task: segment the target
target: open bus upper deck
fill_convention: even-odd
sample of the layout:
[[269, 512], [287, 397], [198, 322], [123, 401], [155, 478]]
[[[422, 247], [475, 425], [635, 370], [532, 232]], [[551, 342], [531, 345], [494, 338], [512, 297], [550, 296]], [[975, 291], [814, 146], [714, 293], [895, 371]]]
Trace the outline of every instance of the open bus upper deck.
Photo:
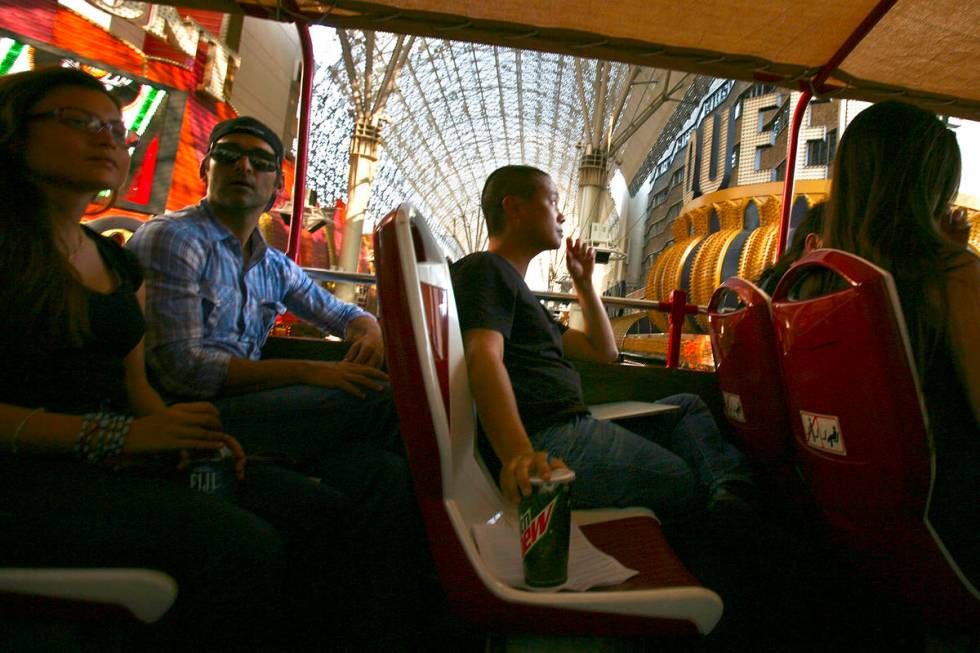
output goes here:
[[[301, 121], [293, 197], [303, 197], [309, 125], [309, 103], [312, 84], [312, 50], [307, 29], [310, 24], [381, 30], [565, 53], [769, 83], [804, 91], [800, 108], [813, 97], [846, 97], [867, 100], [900, 98], [946, 115], [980, 120], [980, 67], [975, 65], [980, 54], [980, 5], [950, 1], [887, 0], [880, 2], [833, 2], [787, 7], [785, 2], [700, 2], [696, 7], [687, 2], [573, 2], [569, 3], [517, 2], [476, 3], [411, 1], [403, 2], [237, 2], [233, 0], [191, 0], [179, 3], [215, 11], [243, 12], [252, 16], [297, 24], [304, 52]], [[297, 201], [291, 226], [289, 252], [298, 255], [302, 205]], [[793, 196], [793, 165], [787, 165], [785, 199]], [[796, 135], [803, 110], [796, 110], [792, 133]], [[796, 156], [797, 140], [791, 135], [789, 160]], [[783, 231], [785, 235], [790, 202], [784, 201]]]

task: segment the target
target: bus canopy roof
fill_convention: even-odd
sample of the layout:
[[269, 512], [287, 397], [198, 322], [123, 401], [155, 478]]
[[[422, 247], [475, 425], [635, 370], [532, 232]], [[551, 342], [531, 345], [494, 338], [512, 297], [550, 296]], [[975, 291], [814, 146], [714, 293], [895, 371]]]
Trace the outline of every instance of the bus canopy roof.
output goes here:
[[302, 19], [319, 24], [412, 34], [563, 53], [736, 79], [771, 82], [795, 89], [808, 82], [870, 14], [888, 10], [867, 36], [848, 54], [828, 79], [828, 88], [815, 89], [818, 96], [830, 94], [873, 101], [895, 98], [917, 103], [939, 113], [980, 120], [980, 3], [957, 0], [791, 0], [481, 0], [473, 3], [456, 0], [386, 0], [378, 3], [353, 0], [184, 0], [175, 3], [286, 21]]

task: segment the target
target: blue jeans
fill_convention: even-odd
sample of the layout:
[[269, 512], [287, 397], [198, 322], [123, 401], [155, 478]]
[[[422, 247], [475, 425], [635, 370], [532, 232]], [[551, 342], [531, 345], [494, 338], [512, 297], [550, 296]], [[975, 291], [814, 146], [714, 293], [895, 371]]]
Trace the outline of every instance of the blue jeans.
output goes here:
[[[189, 488], [186, 476], [168, 470], [115, 472], [108, 468], [80, 463], [66, 456], [0, 456], [0, 566], [113, 567], [146, 567], [165, 571], [179, 582], [177, 602], [160, 623], [134, 634], [143, 641], [129, 643], [123, 650], [196, 651], [288, 650], [328, 649], [350, 633], [360, 605], [350, 598], [363, 581], [357, 574], [360, 557], [346, 539], [337, 537], [338, 525], [346, 523], [350, 510], [345, 498], [330, 488], [311, 482], [305, 475], [268, 465], [249, 465], [235, 504]], [[4, 614], [0, 609], [0, 632], [5, 632]]]
[[398, 418], [390, 388], [368, 392], [363, 400], [340, 390], [312, 386], [294, 385], [214, 400], [226, 431], [240, 441], [247, 454], [279, 452], [296, 460], [300, 469], [317, 478], [349, 500], [350, 510], [346, 524], [337, 524], [353, 547], [352, 554], [362, 564], [358, 571], [365, 601], [362, 606], [372, 639], [371, 644], [390, 649], [410, 639], [418, 621], [411, 608], [419, 603], [422, 578], [433, 569], [400, 435]]
[[641, 506], [649, 508], [665, 521], [682, 519], [700, 511], [707, 496], [723, 482], [734, 480], [750, 481], [748, 463], [742, 454], [723, 438], [710, 412], [698, 396], [691, 394], [677, 394], [657, 401], [680, 406], [680, 410], [624, 422], [630, 430], [610, 421], [599, 421], [587, 416], [578, 416], [570, 421], [543, 429], [530, 436], [536, 450], [546, 450], [565, 461], [577, 474], [572, 493], [574, 508], [589, 508]]
[[387, 385], [382, 391], [366, 391], [367, 396], [362, 399], [337, 389], [303, 385], [293, 385], [234, 396], [216, 398], [213, 402], [220, 410], [222, 422], [227, 432], [239, 440], [247, 453], [269, 452], [284, 453], [298, 459], [316, 476], [320, 465], [330, 466], [330, 459], [355, 444], [403, 456], [397, 415], [390, 389]]

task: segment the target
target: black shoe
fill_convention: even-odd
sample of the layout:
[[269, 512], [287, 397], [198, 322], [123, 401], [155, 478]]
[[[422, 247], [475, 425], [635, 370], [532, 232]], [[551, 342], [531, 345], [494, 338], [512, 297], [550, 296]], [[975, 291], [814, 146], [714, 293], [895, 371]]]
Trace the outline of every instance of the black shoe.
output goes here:
[[709, 521], [716, 522], [720, 525], [739, 529], [750, 528], [759, 522], [757, 490], [753, 484], [745, 481], [725, 481], [717, 486], [709, 498], [706, 509]]

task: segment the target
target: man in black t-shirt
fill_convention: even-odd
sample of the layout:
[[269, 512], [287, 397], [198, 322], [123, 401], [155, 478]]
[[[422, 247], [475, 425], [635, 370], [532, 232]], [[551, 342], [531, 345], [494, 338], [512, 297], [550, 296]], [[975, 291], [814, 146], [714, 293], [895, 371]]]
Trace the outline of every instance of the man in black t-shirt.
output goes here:
[[704, 403], [696, 395], [676, 395], [660, 401], [680, 405], [680, 410], [646, 420], [639, 435], [613, 423], [593, 420], [583, 402], [580, 378], [567, 358], [611, 363], [619, 356], [610, 323], [592, 281], [595, 252], [579, 241], [566, 240], [566, 265], [574, 285], [586, 327], [582, 331], [558, 325], [530, 291], [524, 280], [529, 261], [541, 252], [561, 247], [563, 218], [555, 184], [545, 172], [526, 166], [506, 166], [492, 173], [485, 184], [481, 202], [490, 237], [489, 251], [467, 255], [451, 268], [470, 381], [485, 439], [483, 449], [490, 468], [499, 467], [499, 483], [506, 497], [513, 502], [530, 493], [530, 472], [549, 478], [550, 470], [567, 465], [577, 474], [573, 500], [578, 508], [645, 506], [669, 521], [702, 508], [706, 496], [714, 499], [735, 497], [736, 487], [749, 485], [749, 474], [744, 457], [723, 439]]

